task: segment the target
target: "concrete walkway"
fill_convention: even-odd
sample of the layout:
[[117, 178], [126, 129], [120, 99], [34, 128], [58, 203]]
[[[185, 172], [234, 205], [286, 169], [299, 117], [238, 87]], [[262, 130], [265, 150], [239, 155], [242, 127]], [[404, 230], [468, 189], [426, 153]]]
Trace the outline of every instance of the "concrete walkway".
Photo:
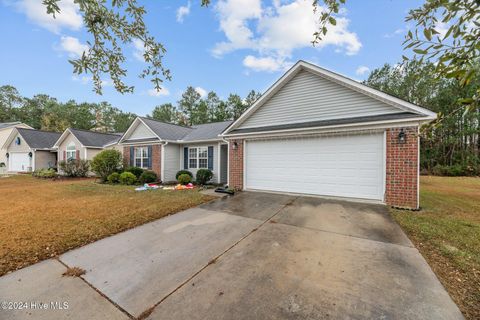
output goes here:
[[[48, 310], [28, 308], [21, 310], [0, 310], [0, 319], [129, 319], [136, 318], [161, 319], [319, 319], [327, 318], [384, 319], [463, 319], [461, 314], [422, 257], [395, 222], [393, 222], [384, 206], [302, 197], [261, 193], [241, 193], [233, 197], [227, 197], [153, 222], [66, 253], [57, 260], [48, 260], [0, 278], [0, 301], [55, 302]], [[84, 268], [87, 273], [80, 278], [61, 277], [67, 266]], [[67, 302], [68, 308], [57, 308]]]

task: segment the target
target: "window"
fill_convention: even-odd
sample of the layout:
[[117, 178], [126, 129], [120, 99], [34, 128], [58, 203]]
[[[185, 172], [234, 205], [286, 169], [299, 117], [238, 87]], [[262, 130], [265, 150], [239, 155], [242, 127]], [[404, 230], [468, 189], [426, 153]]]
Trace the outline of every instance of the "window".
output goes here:
[[208, 167], [208, 148], [206, 147], [197, 147], [193, 148], [189, 148], [189, 168], [194, 168], [192, 169], [198, 168], [207, 169]]
[[69, 160], [75, 160], [76, 158], [76, 147], [74, 143], [73, 142], [69, 144], [66, 149], [66, 159]]
[[150, 168], [149, 167], [149, 160], [148, 147], [136, 147], [135, 150], [135, 166], [138, 167], [146, 169]]

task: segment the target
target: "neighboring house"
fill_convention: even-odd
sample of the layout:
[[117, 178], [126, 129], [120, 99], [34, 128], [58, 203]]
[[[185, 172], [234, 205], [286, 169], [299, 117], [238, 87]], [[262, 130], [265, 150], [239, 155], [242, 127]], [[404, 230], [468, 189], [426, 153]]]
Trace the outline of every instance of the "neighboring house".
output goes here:
[[14, 128], [24, 128], [33, 129], [33, 128], [23, 123], [19, 122], [9, 122], [7, 123], [0, 123], [0, 163], [4, 163], [6, 167], [7, 165], [7, 160], [8, 160], [6, 156], [7, 151], [3, 147], [4, 144]]
[[43, 131], [39, 130], [22, 128], [14, 128], [5, 142], [3, 146], [7, 153], [7, 171], [12, 172], [30, 172], [39, 169], [56, 167], [57, 157], [57, 153], [54, 147], [55, 141], [60, 137], [61, 133]]
[[437, 118], [435, 113], [379, 91], [340, 75], [300, 60], [276, 82], [238, 119], [220, 135], [229, 142], [229, 186], [239, 189], [307, 194], [372, 200], [394, 206], [417, 209], [419, 205], [419, 125]]
[[137, 117], [125, 133], [119, 142], [124, 148], [124, 158], [126, 163], [132, 166], [137, 166], [155, 171], [162, 181], [167, 182], [176, 181], [175, 175], [178, 171], [183, 169], [191, 171], [195, 175], [198, 169], [210, 169], [213, 173], [212, 181], [216, 183], [226, 183], [228, 178], [228, 163], [227, 144], [219, 136], [233, 121], [218, 122], [199, 125], [189, 127], [166, 123], [142, 117]]
[[93, 157], [105, 149], [116, 149], [121, 152], [122, 148], [118, 146], [118, 142], [122, 134], [120, 133], [103, 133], [78, 129], [68, 128], [61, 134], [55, 143], [55, 147], [58, 151], [58, 160], [60, 161], [80, 159], [85, 160], [92, 160]]

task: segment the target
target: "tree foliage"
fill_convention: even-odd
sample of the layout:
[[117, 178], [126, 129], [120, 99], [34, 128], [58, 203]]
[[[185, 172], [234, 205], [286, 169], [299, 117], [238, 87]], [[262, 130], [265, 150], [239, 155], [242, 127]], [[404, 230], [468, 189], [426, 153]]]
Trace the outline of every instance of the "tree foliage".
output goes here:
[[444, 77], [438, 77], [435, 64], [412, 60], [401, 65], [393, 66], [387, 65], [372, 71], [365, 83], [370, 86], [413, 103], [420, 105], [441, 114], [450, 114], [443, 121], [442, 126], [435, 126], [423, 131], [421, 139], [421, 168], [425, 171], [431, 173], [442, 173], [454, 172], [458, 174], [480, 174], [480, 111], [479, 107], [466, 114], [455, 112], [461, 105], [460, 99], [475, 92], [480, 85], [480, 78], [479, 74], [466, 85], [462, 85], [455, 79]]
[[100, 131], [101, 132], [124, 132], [134, 119], [135, 115], [131, 113], [126, 113], [112, 106], [108, 102], [94, 103], [77, 103], [73, 99], [61, 104], [56, 98], [43, 94], [38, 94], [30, 98], [24, 97], [12, 86], [6, 85], [0, 87], [0, 122], [19, 121], [27, 124], [37, 129], [60, 132], [69, 127], [80, 129]]

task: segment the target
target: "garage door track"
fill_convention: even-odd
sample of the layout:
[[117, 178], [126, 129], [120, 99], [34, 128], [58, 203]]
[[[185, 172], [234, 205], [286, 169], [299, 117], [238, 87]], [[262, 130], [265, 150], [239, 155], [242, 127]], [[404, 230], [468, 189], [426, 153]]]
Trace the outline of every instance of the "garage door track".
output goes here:
[[[226, 197], [119, 234], [64, 254], [57, 260], [50, 260], [21, 270], [0, 278], [0, 300], [22, 300], [33, 301], [68, 300], [68, 310], [0, 310], [1, 319], [106, 319], [146, 318], [151, 319], [424, 319], [463, 319], [461, 314], [420, 254], [390, 216], [386, 206], [285, 195], [246, 192], [230, 197]], [[67, 267], [80, 267], [87, 271], [81, 278], [68, 278], [60, 276]]]

